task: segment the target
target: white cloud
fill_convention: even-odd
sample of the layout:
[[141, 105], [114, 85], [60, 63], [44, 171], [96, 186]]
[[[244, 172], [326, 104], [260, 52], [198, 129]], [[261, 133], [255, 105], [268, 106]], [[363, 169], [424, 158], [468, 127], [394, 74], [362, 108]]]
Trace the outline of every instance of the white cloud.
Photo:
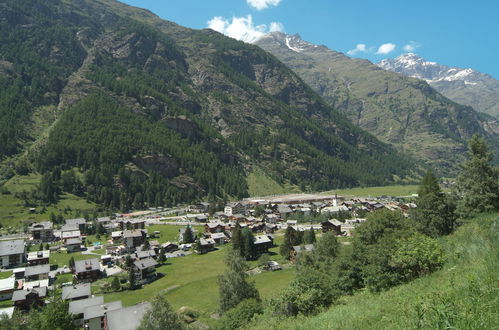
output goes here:
[[248, 5], [258, 10], [262, 10], [268, 8], [272, 6], [277, 6], [283, 0], [247, 0]]
[[396, 49], [396, 45], [392, 43], [385, 43], [380, 46], [377, 51], [376, 54], [384, 54], [382, 55], [388, 54]]
[[233, 17], [231, 21], [223, 17], [217, 16], [207, 22], [209, 28], [236, 39], [251, 43], [269, 32], [280, 31], [284, 31], [284, 26], [278, 22], [271, 22], [269, 28], [266, 24], [256, 25], [253, 23], [252, 16], [249, 15], [245, 17]]
[[355, 55], [360, 52], [366, 52], [367, 50], [366, 45], [361, 43], [362, 44], [357, 44], [355, 49], [350, 50], [346, 53], [349, 55]]
[[418, 43], [414, 41], [411, 41], [403, 47], [404, 51], [408, 52], [412, 52], [416, 49], [422, 46]]

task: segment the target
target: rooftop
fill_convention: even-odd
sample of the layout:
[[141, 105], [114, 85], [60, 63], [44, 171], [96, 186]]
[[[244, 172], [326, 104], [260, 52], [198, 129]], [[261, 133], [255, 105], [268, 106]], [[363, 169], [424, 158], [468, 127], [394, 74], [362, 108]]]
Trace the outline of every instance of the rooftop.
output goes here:
[[51, 257], [50, 256], [50, 251], [48, 250], [42, 250], [44, 251], [39, 251], [29, 252], [27, 258], [28, 261], [40, 259], [47, 258]]
[[104, 304], [104, 300], [103, 296], [98, 296], [96, 297], [88, 298], [69, 302], [69, 313], [77, 315], [79, 314], [83, 314], [86, 308], [92, 306], [102, 305]]
[[14, 255], [17, 254], [24, 254], [25, 251], [24, 240], [8, 240], [4, 241], [0, 241], [0, 256]]
[[86, 271], [100, 270], [100, 268], [99, 259], [95, 258], [91, 259], [81, 260], [76, 260], [75, 263], [75, 272], [77, 273], [88, 272]]
[[159, 264], [152, 258], [146, 258], [144, 259], [135, 261], [134, 264], [134, 266], [140, 270], [146, 269], [152, 267], [154, 267]]
[[90, 283], [83, 283], [85, 284], [80, 284], [69, 286], [63, 287], [62, 290], [62, 299], [65, 300], [70, 300], [83, 297], [89, 297], [91, 294], [91, 287]]
[[25, 300], [27, 295], [33, 292], [37, 294], [38, 294], [39, 297], [45, 297], [47, 293], [47, 287], [37, 287], [39, 288], [35, 288], [24, 290], [20, 290], [14, 291], [12, 298], [13, 302], [17, 301], [21, 301]]
[[25, 270], [25, 277], [33, 276], [43, 274], [45, 274], [50, 272], [50, 265], [48, 264], [41, 264], [43, 265], [30, 266], [26, 267]]
[[122, 305], [121, 301], [115, 301], [100, 305], [96, 305], [90, 306], [85, 308], [83, 313], [84, 315], [84, 320], [87, 320], [95, 318], [104, 316], [106, 313], [111, 311], [121, 309]]

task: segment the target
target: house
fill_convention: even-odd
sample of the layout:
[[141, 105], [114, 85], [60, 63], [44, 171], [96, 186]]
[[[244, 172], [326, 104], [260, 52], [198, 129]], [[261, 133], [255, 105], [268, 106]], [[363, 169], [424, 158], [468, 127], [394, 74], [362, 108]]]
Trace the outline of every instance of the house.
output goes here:
[[190, 205], [189, 207], [189, 211], [192, 212], [208, 212], [210, 207], [210, 203], [205, 202], [201, 202], [194, 205]]
[[167, 242], [163, 244], [162, 243], [161, 247], [164, 248], [165, 252], [168, 252], [166, 253], [177, 251], [179, 247], [177, 244], [171, 242]]
[[133, 230], [124, 230], [123, 233], [123, 238], [125, 247], [129, 250], [134, 250], [145, 242], [147, 235], [147, 231], [142, 229], [135, 229]]
[[101, 264], [104, 265], [108, 265], [106, 264], [111, 263], [113, 262], [112, 260], [112, 256], [110, 255], [102, 255], [101, 258]]
[[47, 280], [48, 279], [48, 275], [50, 271], [50, 265], [48, 264], [42, 264], [38, 265], [25, 267], [25, 280], [26, 282], [35, 281]]
[[0, 281], [0, 301], [9, 300], [11, 299], [13, 294], [14, 290], [15, 283], [16, 281], [14, 277], [8, 277], [10, 278], [2, 279]]
[[135, 277], [137, 281], [137, 282], [141, 282], [143, 283], [155, 278], [156, 274], [156, 269], [155, 269], [158, 264], [153, 258], [145, 258], [145, 259], [133, 261], [135, 262], [133, 264]]
[[39, 287], [37, 288], [18, 290], [14, 291], [12, 297], [12, 301], [16, 309], [20, 310], [27, 311], [34, 305], [38, 306], [42, 306], [45, 304], [44, 299], [47, 295], [47, 287]]
[[61, 239], [64, 243], [68, 240], [70, 239], [81, 238], [81, 232], [78, 230], [67, 230], [65, 231], [61, 231]]
[[54, 239], [53, 232], [53, 226], [52, 222], [42, 222], [38, 223], [33, 223], [30, 227], [31, 236], [34, 241], [41, 242], [50, 242]]
[[94, 297], [83, 299], [71, 301], [69, 303], [69, 308], [68, 312], [73, 316], [74, 320], [74, 324], [79, 327], [83, 327], [83, 322], [84, 314], [85, 310], [89, 307], [96, 306], [104, 304], [104, 300], [103, 296]]
[[50, 254], [50, 250], [42, 250], [44, 251], [39, 251], [29, 252], [27, 255], [27, 262], [29, 266], [32, 266], [44, 264], [48, 264], [49, 262]]
[[325, 221], [321, 223], [322, 229], [323, 232], [332, 231], [337, 235], [341, 235], [342, 231], [341, 232], [341, 227], [343, 224], [343, 223], [335, 219], [330, 220], [326, 221]]
[[263, 220], [267, 223], [276, 224], [279, 220], [280, 222], [280, 217], [278, 215], [271, 213], [270, 214], [266, 214], [263, 216]]
[[127, 219], [123, 220], [117, 221], [121, 230], [132, 230], [145, 229], [145, 220], [143, 219]]
[[225, 230], [225, 224], [218, 222], [213, 222], [205, 224], [205, 232], [213, 233], [217, 233], [222, 232]]
[[277, 210], [277, 212], [282, 216], [280, 217], [284, 217], [288, 216], [293, 213], [293, 210], [287, 205], [278, 205]]
[[18, 267], [20, 268], [15, 268], [12, 270], [15, 278], [16, 280], [20, 280], [24, 279], [25, 267]]
[[84, 282], [91, 281], [95, 280], [99, 278], [101, 274], [100, 263], [98, 258], [94, 258], [92, 259], [80, 260], [76, 260], [74, 270], [75, 275], [80, 282]]
[[76, 237], [78, 238], [73, 238], [67, 239], [65, 243], [64, 242], [64, 247], [66, 248], [68, 252], [73, 252], [78, 251], [81, 249], [82, 241], [80, 237]]
[[268, 235], [259, 235], [254, 237], [254, 250], [257, 255], [262, 255], [260, 254], [268, 253], [268, 251], [272, 246], [273, 248], [273, 240], [272, 236]]
[[24, 240], [7, 240], [3, 241], [0, 241], [0, 252], [1, 268], [13, 268], [18, 266], [24, 263], [25, 257], [25, 247]]
[[266, 223], [268, 224], [265, 224], [264, 230], [263, 228], [264, 233], [269, 234], [271, 234], [275, 232], [278, 228], [276, 224], [270, 224]]
[[78, 218], [76, 219], [66, 219], [65, 222], [68, 227], [77, 227], [77, 229], [81, 232], [85, 232], [86, 226], [86, 220], [83, 218]]
[[227, 238], [225, 234], [222, 232], [218, 233], [215, 233], [211, 234], [211, 238], [214, 240], [216, 245], [222, 245], [226, 243], [227, 242]]
[[235, 203], [231, 203], [224, 207], [224, 213], [228, 216], [230, 216], [234, 214], [245, 214], [246, 212], [246, 206], [241, 203], [237, 202]]
[[199, 241], [199, 250], [198, 252], [202, 254], [206, 253], [215, 249], [215, 241], [211, 238], [200, 238]]
[[95, 305], [86, 307], [83, 312], [83, 319], [84, 329], [93, 330], [103, 330], [107, 329], [107, 321], [106, 319], [107, 313], [116, 310], [122, 309], [122, 305], [121, 301], [115, 301], [107, 303]]
[[111, 234], [111, 236], [113, 243], [116, 243], [122, 240], [123, 236], [123, 231], [113, 231]]
[[136, 330], [139, 326], [142, 319], [145, 313], [151, 308], [151, 304], [147, 302], [144, 302], [133, 306], [127, 307], [120, 309], [107, 312], [106, 318], [107, 320], [107, 330]]
[[293, 246], [290, 252], [290, 261], [291, 259], [294, 263], [296, 260], [302, 252], [310, 252], [314, 251], [315, 248], [313, 244], [306, 244], [308, 245], [297, 246]]
[[331, 206], [325, 207], [321, 210], [321, 214], [337, 214], [343, 212], [348, 212], [349, 210], [347, 206], [343, 205], [338, 205], [340, 206]]
[[142, 260], [140, 259], [152, 258], [156, 258], [157, 254], [156, 253], [153, 249], [149, 250], [145, 250], [147, 251], [140, 250], [142, 251], [136, 251], [136, 253], [134, 255], [135, 259]]
[[62, 288], [62, 299], [64, 300], [73, 301], [90, 298], [91, 294], [91, 284], [89, 283], [83, 283], [79, 284], [75, 284], [70, 286], [66, 286]]

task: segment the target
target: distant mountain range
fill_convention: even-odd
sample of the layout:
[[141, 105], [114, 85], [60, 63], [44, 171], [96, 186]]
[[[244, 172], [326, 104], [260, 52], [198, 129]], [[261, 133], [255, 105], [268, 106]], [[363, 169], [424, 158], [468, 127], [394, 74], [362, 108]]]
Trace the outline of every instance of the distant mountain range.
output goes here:
[[469, 68], [465, 69], [454, 67], [450, 67], [433, 62], [427, 61], [414, 53], [410, 53], [401, 55], [395, 59], [385, 59], [378, 63], [381, 68], [426, 81], [439, 92], [458, 103], [471, 106], [476, 110], [499, 118], [499, 81], [488, 75]]
[[442, 95], [423, 81], [385, 70], [367, 60], [351, 58], [324, 46], [315, 45], [301, 39], [299, 35], [290, 35], [279, 32], [274, 32], [264, 36], [254, 43], [274, 55], [293, 70], [334, 108], [343, 112], [357, 125], [385, 141], [429, 164], [442, 173], [452, 173], [457, 167], [466, 149], [466, 140], [476, 133], [486, 137], [497, 149], [497, 122], [489, 116], [476, 112], [473, 108], [455, 103]]

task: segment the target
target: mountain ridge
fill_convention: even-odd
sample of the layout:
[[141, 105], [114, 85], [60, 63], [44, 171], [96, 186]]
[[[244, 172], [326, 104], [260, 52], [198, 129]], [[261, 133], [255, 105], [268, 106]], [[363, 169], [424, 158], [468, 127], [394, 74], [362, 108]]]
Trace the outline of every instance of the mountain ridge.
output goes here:
[[413, 53], [403, 54], [394, 59], [387, 59], [380, 61], [377, 65], [384, 69], [427, 81], [434, 88], [444, 95], [458, 103], [471, 106], [478, 111], [483, 112], [498, 118], [499, 116], [499, 81], [487, 74], [479, 72], [470, 68], [464, 68], [452, 67], [433, 62], [428, 61]]

